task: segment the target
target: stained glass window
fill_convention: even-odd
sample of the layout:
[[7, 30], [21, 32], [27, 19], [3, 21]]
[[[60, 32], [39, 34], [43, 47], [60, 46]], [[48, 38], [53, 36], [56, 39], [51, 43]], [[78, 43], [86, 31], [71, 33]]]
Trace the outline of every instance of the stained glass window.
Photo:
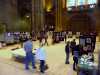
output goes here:
[[86, 0], [78, 0], [77, 6], [78, 5], [85, 5], [86, 4]]
[[[66, 3], [67, 1], [66, 5], [67, 7], [76, 6], [84, 5], [89, 4], [96, 4], [97, 2], [97, 0], [67, 0]], [[76, 2], [77, 2], [77, 3], [76, 4]]]
[[75, 0], [67, 0], [67, 7], [75, 6]]
[[88, 4], [96, 4], [97, 2], [97, 0], [88, 0]]

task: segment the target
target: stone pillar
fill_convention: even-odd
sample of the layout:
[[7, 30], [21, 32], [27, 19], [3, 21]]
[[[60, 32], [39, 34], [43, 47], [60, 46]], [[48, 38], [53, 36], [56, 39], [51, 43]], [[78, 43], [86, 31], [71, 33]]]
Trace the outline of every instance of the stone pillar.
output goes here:
[[6, 3], [5, 2], [7, 1], [3, 0], [2, 1], [0, 0], [0, 10], [3, 10], [1, 11], [0, 12], [0, 23], [1, 21], [4, 22], [5, 20], [5, 16], [4, 16], [6, 12], [5, 7], [6, 9]]
[[43, 0], [43, 7], [44, 9], [46, 4], [45, 0]]
[[[96, 30], [98, 33], [99, 35], [100, 33], [100, 0], [98, 0], [97, 3], [97, 5], [95, 9], [94, 13], [96, 20]], [[100, 39], [100, 34], [99, 37]]]
[[65, 8], [66, 4], [66, 0], [62, 0], [62, 7]]
[[8, 31], [12, 31], [13, 29], [14, 26], [15, 28], [14, 23], [15, 19], [16, 21], [17, 13], [16, 0], [9, 0], [11, 1], [7, 0], [0, 0], [0, 10], [3, 10], [1, 11], [0, 12], [0, 22], [5, 24], [6, 26], [6, 30]]
[[56, 31], [62, 31], [62, 6], [63, 8], [62, 4], [62, 0], [56, 0], [56, 28], [55, 26]]
[[100, 9], [100, 0], [97, 0], [97, 4]]
[[18, 15], [17, 4], [17, 0], [9, 0], [11, 1], [8, 0], [9, 4], [9, 9], [8, 10], [10, 15], [9, 18], [11, 19], [10, 23], [8, 27], [8, 31], [17, 31], [19, 30], [16, 30], [16, 26], [15, 25], [16, 19], [17, 21], [19, 16]]
[[44, 20], [45, 22], [44, 17], [44, 11], [43, 4], [43, 0], [32, 0], [32, 21], [33, 27], [32, 25], [33, 29], [32, 27], [33, 31], [37, 32], [42, 30], [44, 27]]

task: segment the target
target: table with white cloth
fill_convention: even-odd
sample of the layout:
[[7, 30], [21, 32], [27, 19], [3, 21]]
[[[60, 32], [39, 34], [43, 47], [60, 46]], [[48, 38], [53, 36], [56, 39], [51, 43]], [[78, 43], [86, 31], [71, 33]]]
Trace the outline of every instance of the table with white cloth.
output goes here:
[[[13, 58], [18, 61], [24, 61], [25, 55], [26, 55], [24, 49], [22, 48], [17, 48], [19, 49], [12, 50], [11, 53]], [[33, 55], [35, 55], [35, 50], [32, 50]]]

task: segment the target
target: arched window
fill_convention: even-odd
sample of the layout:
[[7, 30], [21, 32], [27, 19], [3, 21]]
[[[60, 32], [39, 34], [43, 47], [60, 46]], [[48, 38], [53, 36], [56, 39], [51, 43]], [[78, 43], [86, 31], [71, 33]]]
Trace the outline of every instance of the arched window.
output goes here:
[[67, 0], [66, 3], [67, 1], [66, 6], [66, 7], [70, 7], [75, 6], [76, 7], [77, 6], [90, 4], [96, 4], [97, 2], [97, 0]]
[[67, 4], [66, 6], [68, 7], [75, 6], [75, 4], [76, 0], [67, 0], [66, 3], [67, 1], [66, 5]]
[[86, 4], [86, 0], [78, 0], [77, 3], [77, 5], [85, 5]]
[[87, 0], [88, 4], [96, 4], [97, 2], [97, 0], [88, 0], [88, 2]]

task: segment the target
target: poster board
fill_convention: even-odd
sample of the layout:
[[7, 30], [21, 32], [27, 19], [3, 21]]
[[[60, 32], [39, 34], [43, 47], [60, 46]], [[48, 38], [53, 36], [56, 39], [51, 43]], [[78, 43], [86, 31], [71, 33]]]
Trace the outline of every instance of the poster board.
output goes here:
[[87, 48], [88, 53], [89, 52], [93, 52], [95, 48], [95, 45], [96, 39], [93, 39], [97, 36], [91, 35], [81, 35], [79, 38], [79, 44], [83, 46], [83, 47], [86, 46]]

